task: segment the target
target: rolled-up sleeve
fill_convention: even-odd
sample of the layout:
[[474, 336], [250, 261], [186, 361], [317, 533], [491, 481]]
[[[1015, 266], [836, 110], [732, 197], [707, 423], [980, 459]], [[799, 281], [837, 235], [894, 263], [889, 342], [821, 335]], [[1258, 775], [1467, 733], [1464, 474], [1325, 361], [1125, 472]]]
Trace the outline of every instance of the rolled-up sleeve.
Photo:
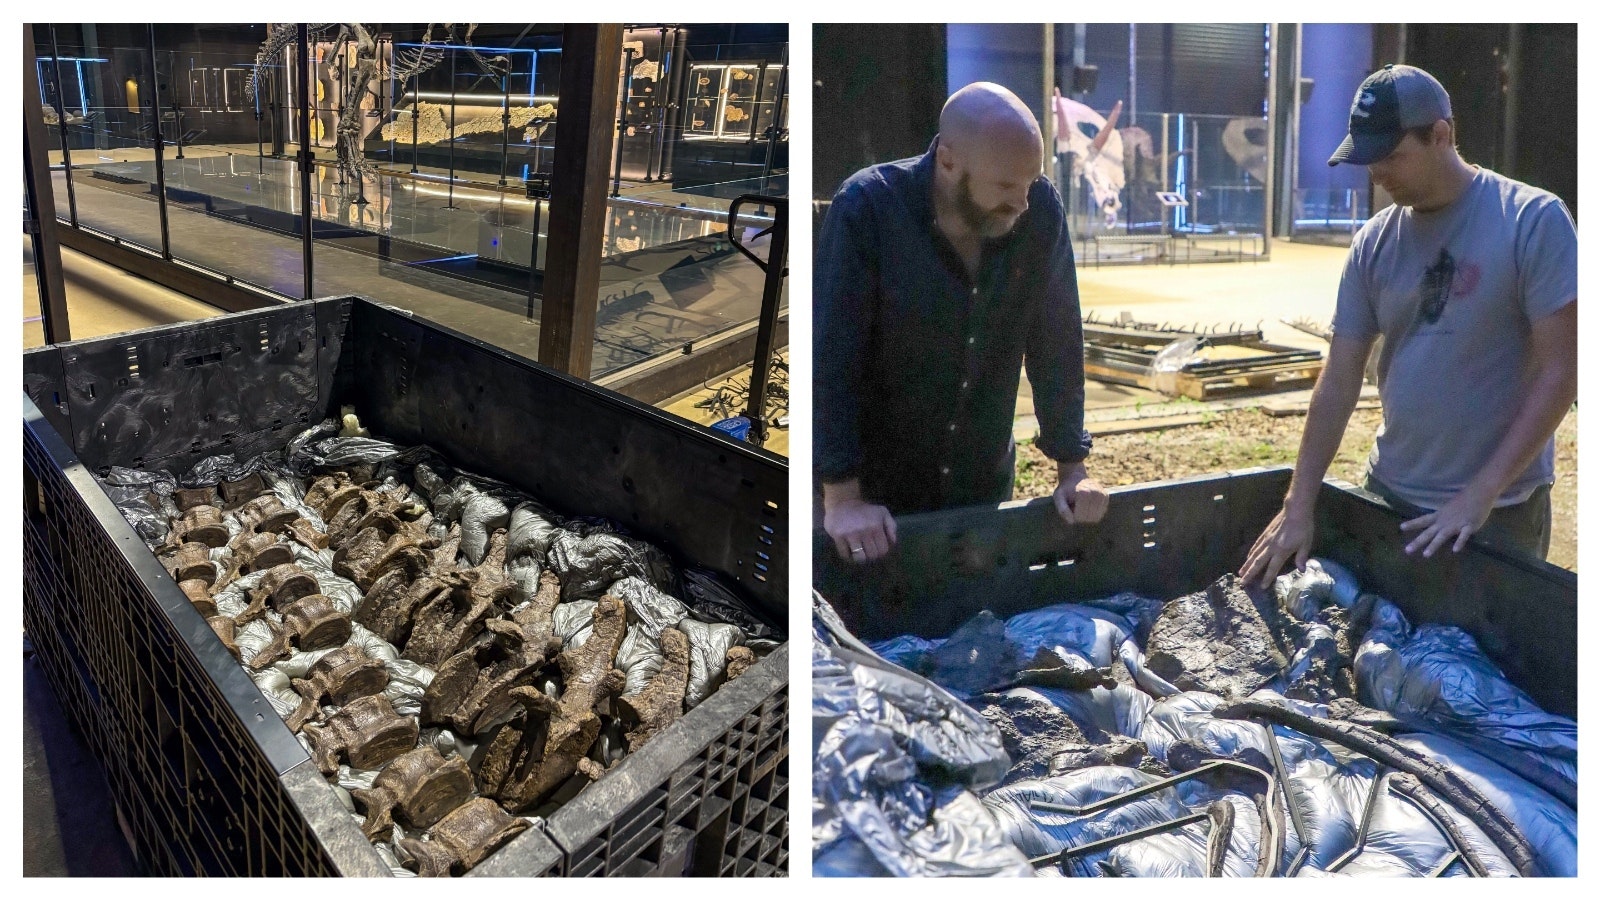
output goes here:
[[849, 183], [836, 195], [826, 217], [817, 246], [814, 268], [813, 328], [814, 350], [814, 466], [819, 479], [832, 483], [858, 476], [862, 460], [861, 437], [859, 427], [860, 391], [874, 317], [873, 303], [879, 279], [870, 207], [859, 184]]
[[1045, 253], [1045, 285], [1028, 339], [1024, 366], [1033, 389], [1035, 410], [1040, 430], [1036, 446], [1044, 455], [1061, 463], [1076, 463], [1088, 457], [1092, 446], [1092, 436], [1084, 429], [1085, 379], [1082, 323], [1073, 252], [1060, 199], [1054, 187], [1047, 185], [1052, 222], [1059, 223]]

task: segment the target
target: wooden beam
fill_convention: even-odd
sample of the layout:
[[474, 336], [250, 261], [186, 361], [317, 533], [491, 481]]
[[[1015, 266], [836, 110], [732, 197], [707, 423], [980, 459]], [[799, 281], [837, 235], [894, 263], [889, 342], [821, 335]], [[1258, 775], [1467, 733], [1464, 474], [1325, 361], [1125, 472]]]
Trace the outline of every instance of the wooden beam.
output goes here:
[[32, 24], [24, 23], [23, 97], [25, 186], [31, 218], [28, 224], [34, 236], [33, 244], [45, 343], [52, 344], [70, 340], [70, 332], [51, 175], [46, 145], [45, 125], [42, 113]]
[[539, 362], [583, 379], [590, 379], [598, 295], [598, 279], [607, 208], [606, 189], [616, 128], [621, 58], [622, 28], [621, 24], [570, 24], [564, 26], [554, 161], [551, 176], [551, 194], [540, 328]]

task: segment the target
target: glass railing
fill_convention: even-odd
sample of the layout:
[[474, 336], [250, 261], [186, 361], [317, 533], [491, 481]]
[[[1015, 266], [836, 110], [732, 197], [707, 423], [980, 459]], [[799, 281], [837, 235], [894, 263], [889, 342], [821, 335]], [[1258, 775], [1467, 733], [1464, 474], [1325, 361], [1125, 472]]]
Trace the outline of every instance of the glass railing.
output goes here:
[[1370, 216], [1370, 202], [1366, 191], [1353, 189], [1301, 188], [1294, 192], [1292, 235], [1297, 240], [1303, 240], [1347, 244]]
[[[1054, 177], [1068, 211], [1069, 225], [1077, 240], [1096, 242], [1095, 258], [1124, 255], [1131, 261], [1155, 261], [1173, 256], [1202, 256], [1212, 253], [1251, 256], [1261, 251], [1266, 218], [1266, 122], [1265, 118], [1144, 112], [1132, 118], [1119, 113], [1113, 124], [1107, 114], [1068, 99], [1058, 130]], [[1229, 249], [1204, 250], [1226, 243]]]
[[[311, 65], [300, 75], [295, 40], [280, 40], [266, 53], [269, 26], [157, 25], [36, 25], [42, 91], [53, 113], [58, 219], [79, 225], [290, 298], [306, 297], [305, 266], [312, 263], [311, 296], [360, 293], [415, 310], [528, 355], [535, 355], [548, 231], [548, 178], [555, 156], [555, 98], [561, 59], [559, 34], [546, 29], [521, 39], [464, 47], [466, 27], [385, 25], [389, 31], [358, 33], [338, 24], [311, 28]], [[726, 241], [728, 208], [738, 195], [787, 195], [787, 64], [783, 44], [699, 44], [672, 26], [626, 29], [619, 87], [619, 124], [608, 171], [595, 375], [751, 321], [760, 309], [761, 271]], [[741, 67], [720, 90], [722, 130], [693, 136], [678, 103], [695, 66]], [[771, 223], [771, 210], [750, 204], [740, 225], [752, 236]], [[303, 137], [316, 162], [306, 191], [296, 157]], [[303, 206], [309, 200], [314, 256], [304, 258]]]

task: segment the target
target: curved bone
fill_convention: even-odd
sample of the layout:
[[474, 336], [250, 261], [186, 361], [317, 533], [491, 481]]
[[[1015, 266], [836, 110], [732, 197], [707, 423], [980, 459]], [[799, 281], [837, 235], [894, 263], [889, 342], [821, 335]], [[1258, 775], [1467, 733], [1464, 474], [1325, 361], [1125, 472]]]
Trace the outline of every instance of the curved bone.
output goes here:
[[363, 830], [370, 839], [377, 839], [391, 830], [396, 813], [403, 824], [418, 831], [430, 828], [449, 812], [465, 803], [472, 795], [473, 781], [470, 769], [462, 758], [453, 755], [447, 759], [430, 745], [403, 753], [387, 765], [374, 780], [373, 789], [352, 791], [353, 797], [367, 809]]
[[357, 698], [382, 692], [388, 685], [388, 673], [383, 661], [369, 657], [361, 648], [352, 646], [334, 649], [320, 658], [310, 668], [305, 679], [293, 679], [292, 685], [302, 698], [301, 704], [286, 721], [291, 731], [297, 731], [316, 714], [325, 698], [342, 707]]
[[187, 513], [190, 509], [203, 505], [215, 505], [216, 495], [213, 489], [208, 486], [206, 487], [174, 490], [172, 494], [173, 502], [181, 513]]
[[416, 746], [419, 730], [415, 717], [397, 715], [389, 700], [380, 693], [355, 699], [330, 717], [324, 725], [306, 724], [302, 730], [312, 745], [312, 757], [325, 776], [337, 772], [339, 758], [344, 757], [354, 769], [375, 769]]
[[228, 543], [229, 537], [228, 528], [223, 522], [221, 509], [210, 505], [197, 505], [186, 511], [179, 520], [178, 530], [184, 542], [198, 542], [214, 548], [223, 546]]
[[219, 486], [224, 502], [224, 509], [232, 510], [257, 497], [267, 493], [269, 489], [260, 473], [253, 473], [243, 478], [233, 481], [224, 481]]
[[660, 643], [664, 659], [663, 667], [641, 692], [620, 698], [619, 705], [628, 712], [636, 723], [626, 736], [630, 751], [635, 751], [683, 714], [683, 703], [689, 672], [689, 640], [678, 628], [668, 627], [661, 632]]
[[270, 598], [272, 605], [278, 612], [283, 613], [289, 605], [300, 598], [319, 593], [320, 588], [314, 577], [295, 564], [291, 563], [277, 566], [266, 571], [256, 589], [256, 595]]
[[1465, 815], [1487, 835], [1523, 876], [1535, 875], [1535, 861], [1531, 846], [1514, 821], [1502, 812], [1469, 781], [1449, 767], [1441, 765], [1383, 734], [1348, 721], [1334, 721], [1312, 717], [1279, 704], [1253, 700], [1242, 700], [1223, 704], [1212, 710], [1213, 717], [1227, 719], [1257, 719], [1285, 726], [1317, 738], [1331, 741], [1363, 754], [1398, 771], [1412, 775]]

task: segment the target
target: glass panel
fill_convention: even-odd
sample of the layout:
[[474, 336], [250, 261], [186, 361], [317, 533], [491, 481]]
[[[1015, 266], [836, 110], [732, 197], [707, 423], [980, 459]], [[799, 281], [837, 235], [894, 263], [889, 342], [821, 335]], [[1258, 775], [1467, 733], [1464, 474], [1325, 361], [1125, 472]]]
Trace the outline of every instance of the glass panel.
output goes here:
[[727, 70], [726, 95], [721, 118], [719, 133], [726, 136], [751, 134], [754, 122], [754, 107], [758, 85], [759, 67], [754, 65], [730, 65]]
[[[773, 127], [773, 118], [779, 104], [780, 97], [779, 92], [783, 81], [784, 67], [768, 66], [761, 76], [760, 100], [757, 106], [754, 134], [758, 136], [765, 136], [769, 128]], [[786, 107], [786, 94], [781, 98]]]
[[[258, 118], [254, 106], [244, 103], [245, 89], [270, 101], [294, 52], [292, 44], [283, 57], [268, 61], [256, 86], [248, 84], [256, 55], [269, 33], [264, 25], [157, 24], [157, 65], [169, 90], [162, 91], [165, 179], [170, 247], [173, 257], [296, 299], [304, 295], [303, 252], [299, 235], [299, 181], [292, 162], [268, 157], [271, 108]], [[239, 91], [237, 108], [229, 110], [218, 92], [230, 72]]]
[[[1153, 113], [1119, 117], [1114, 126], [1096, 110], [1070, 100], [1064, 103], [1067, 132], [1058, 135], [1057, 171], [1071, 231], [1082, 246], [1079, 255], [1098, 262], [1253, 256], [1261, 254], [1265, 219], [1266, 127], [1265, 118]], [[1113, 132], [1099, 140], [1108, 126]]]
[[686, 134], [714, 136], [718, 133], [718, 125], [721, 114], [721, 101], [725, 92], [726, 66], [710, 64], [695, 65], [691, 70], [689, 96], [689, 123], [685, 130]]
[[[94, 25], [60, 24], [52, 26], [36, 26], [35, 38], [43, 79], [56, 86], [56, 69], [60, 74], [58, 91], [64, 102], [77, 107], [66, 109], [66, 140], [72, 156], [72, 184], [80, 225], [156, 251], [161, 249], [160, 217], [155, 186], [154, 152], [155, 104], [151, 83], [150, 29], [145, 25], [113, 24]], [[54, 171], [54, 189], [58, 219], [68, 219], [68, 174], [64, 167]], [[59, 136], [51, 152], [52, 167], [63, 163]]]
[[[23, 236], [23, 268], [22, 327], [24, 348], [43, 346], [44, 341], [40, 296], [34, 259], [34, 243], [25, 226]], [[23, 187], [23, 216], [26, 224], [31, 218], [27, 186]]]

